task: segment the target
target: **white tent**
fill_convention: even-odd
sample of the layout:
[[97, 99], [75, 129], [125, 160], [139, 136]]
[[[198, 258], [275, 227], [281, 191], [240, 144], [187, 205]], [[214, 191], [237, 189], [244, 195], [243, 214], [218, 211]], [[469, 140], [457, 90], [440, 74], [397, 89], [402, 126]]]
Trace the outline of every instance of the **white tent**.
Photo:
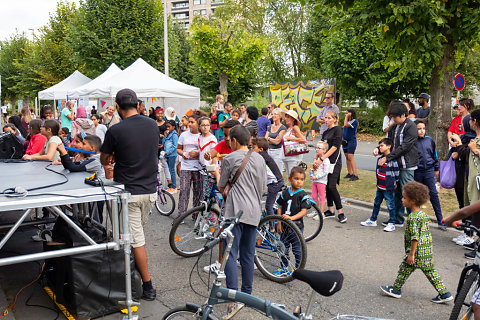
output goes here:
[[[166, 107], [173, 107], [179, 117], [187, 112], [190, 108], [198, 108], [200, 104], [200, 89], [183, 83], [167, 76], [154, 68], [140, 58], [124, 70], [108, 78], [97, 84], [95, 89], [88, 92], [84, 92], [85, 96], [107, 98], [114, 98], [117, 92], [122, 89], [127, 88], [131, 89], [136, 92], [138, 99], [151, 98], [155, 98], [145, 102], [147, 107], [152, 105]], [[151, 103], [155, 100], [155, 103]]]
[[91, 81], [91, 79], [87, 77], [77, 70], [68, 77], [62, 81], [51, 87], [39, 92], [38, 96], [40, 100], [52, 100], [67, 99], [67, 95], [68, 91], [83, 85]]
[[77, 98], [87, 96], [90, 98], [102, 98], [110, 96], [109, 92], [102, 91], [101, 87], [105, 80], [106, 80], [122, 71], [115, 63], [112, 63], [108, 69], [103, 73], [91, 81], [79, 87], [73, 89], [68, 92], [68, 98]]

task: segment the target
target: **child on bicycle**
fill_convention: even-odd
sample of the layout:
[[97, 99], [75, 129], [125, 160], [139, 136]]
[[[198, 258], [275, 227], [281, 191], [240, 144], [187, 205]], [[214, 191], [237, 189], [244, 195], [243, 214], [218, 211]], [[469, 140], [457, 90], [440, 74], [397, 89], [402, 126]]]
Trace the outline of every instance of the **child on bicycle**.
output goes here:
[[[310, 168], [310, 177], [312, 181], [312, 197], [315, 202], [319, 204], [318, 200], [320, 200], [320, 212], [324, 212], [326, 203], [326, 187], [328, 180], [329, 168], [330, 162], [328, 158], [324, 158], [326, 159], [320, 164], [316, 170]], [[316, 146], [316, 152], [314, 160], [320, 159], [324, 155], [328, 149], [328, 144], [323, 141], [319, 141]], [[308, 214], [307, 216], [319, 221], [318, 212], [314, 211]]]
[[420, 269], [425, 275], [437, 291], [438, 295], [430, 300], [435, 303], [443, 303], [453, 300], [452, 294], [448, 291], [434, 267], [433, 260], [433, 251], [432, 236], [429, 229], [429, 217], [420, 208], [429, 198], [429, 189], [424, 185], [415, 181], [412, 181], [404, 185], [402, 192], [402, 202], [405, 207], [411, 209], [411, 213], [407, 217], [405, 232], [405, 256], [400, 266], [397, 277], [393, 286], [381, 286], [381, 290], [386, 294], [392, 297], [401, 298], [401, 289], [407, 279], [416, 269]]
[[274, 215], [274, 209], [273, 207], [277, 196], [284, 186], [284, 182], [283, 175], [275, 162], [271, 156], [267, 152], [269, 145], [267, 139], [263, 138], [252, 138], [252, 146], [253, 150], [261, 155], [265, 161], [267, 166], [267, 197], [265, 205], [266, 215]]
[[[304, 182], [306, 177], [305, 170], [301, 167], [297, 166], [292, 168], [288, 179], [291, 185], [292, 186], [283, 191], [277, 200], [278, 208], [278, 214], [281, 215], [284, 220], [292, 220], [298, 227], [303, 234], [304, 227], [303, 219], [311, 205], [309, 196], [303, 189]], [[287, 253], [291, 244], [292, 250], [295, 257], [295, 268], [299, 265], [301, 258], [301, 251], [300, 244], [297, 237], [292, 237], [286, 232], [282, 232], [281, 227], [277, 228], [281, 230], [277, 230], [281, 235], [281, 240], [284, 244], [286, 248]], [[283, 275], [291, 273], [294, 270], [287, 270], [288, 262], [286, 258], [282, 258], [282, 264], [281, 268], [274, 272], [277, 275]]]

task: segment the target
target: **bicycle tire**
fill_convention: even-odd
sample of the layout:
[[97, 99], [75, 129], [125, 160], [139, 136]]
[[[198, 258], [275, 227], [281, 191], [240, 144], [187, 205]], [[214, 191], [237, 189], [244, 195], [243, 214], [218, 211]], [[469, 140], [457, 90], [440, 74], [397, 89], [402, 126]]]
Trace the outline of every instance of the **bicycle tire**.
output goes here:
[[[266, 216], [261, 220], [257, 229], [257, 234], [255, 254], [255, 263], [259, 271], [269, 280], [279, 283], [285, 283], [293, 280], [292, 274], [295, 269], [300, 268], [304, 268], [307, 258], [307, 250], [305, 240], [301, 232], [295, 223], [289, 220], [284, 220], [278, 215]], [[301, 252], [298, 258], [293, 254], [293, 245], [290, 244], [297, 241]], [[278, 226], [282, 226], [282, 233], [278, 233]], [[289, 243], [290, 248], [286, 248], [285, 242]], [[285, 271], [281, 274], [275, 273], [281, 270]], [[276, 229], [273, 233], [269, 229]], [[295, 258], [290, 259], [290, 255]]]
[[216, 216], [209, 220], [204, 218], [205, 205], [203, 204], [199, 206], [189, 209], [181, 216], [175, 220], [170, 231], [169, 238], [169, 242], [170, 246], [175, 253], [183, 257], [192, 257], [197, 256], [202, 253], [203, 248], [206, 243], [217, 235], [219, 231], [219, 221], [220, 211], [216, 208], [211, 208], [211, 212]]
[[[467, 274], [464, 281], [462, 286], [455, 299], [453, 308], [449, 319], [452, 320], [463, 319], [459, 317], [460, 313], [462, 317], [468, 313], [470, 308], [470, 302], [471, 296], [475, 291], [478, 286], [478, 279], [479, 275], [477, 271], [473, 270]], [[462, 308], [466, 308], [463, 312]]]
[[[177, 307], [170, 310], [162, 317], [162, 320], [170, 320], [174, 319], [178, 320], [187, 319], [191, 320], [194, 319], [201, 319], [202, 317], [202, 312], [198, 312], [198, 308], [187, 305], [185, 306]], [[218, 318], [212, 315], [208, 315], [207, 319], [212, 320], [218, 320]]]
[[[323, 215], [322, 213], [316, 204], [312, 203], [311, 208], [307, 211], [307, 215], [303, 218], [304, 222], [304, 228], [303, 235], [305, 239], [306, 243], [316, 238], [321, 231], [323, 227]], [[310, 217], [306, 216], [310, 213], [317, 213], [316, 217], [318, 217], [318, 221], [314, 217]]]
[[167, 191], [162, 189], [157, 196], [157, 198], [155, 202], [155, 206], [157, 210], [161, 215], [165, 216], [169, 216], [174, 212], [176, 203], [174, 198], [172, 194], [171, 194]]

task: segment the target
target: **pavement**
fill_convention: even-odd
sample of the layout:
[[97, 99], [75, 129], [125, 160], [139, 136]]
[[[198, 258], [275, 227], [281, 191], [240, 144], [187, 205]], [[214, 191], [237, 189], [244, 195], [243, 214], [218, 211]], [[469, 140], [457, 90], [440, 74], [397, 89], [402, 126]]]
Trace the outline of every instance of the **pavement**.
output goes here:
[[[415, 272], [406, 283], [401, 300], [385, 296], [380, 291], [380, 285], [392, 284], [403, 256], [403, 227], [391, 233], [383, 232], [383, 227], [362, 227], [359, 223], [370, 216], [371, 210], [345, 203], [345, 213], [348, 218], [347, 224], [341, 224], [335, 219], [327, 219], [319, 236], [307, 244], [308, 255], [306, 268], [317, 271], [336, 269], [341, 270], [345, 278], [343, 289], [332, 297], [315, 296], [313, 308], [314, 319], [331, 319], [338, 314], [352, 314], [390, 319], [412, 319], [435, 320], [448, 318], [453, 304], [437, 305], [428, 301], [437, 294], [420, 270]], [[159, 319], [169, 309], [183, 304], [187, 301], [202, 304], [206, 299], [194, 293], [191, 286], [198, 292], [204, 295], [208, 292], [204, 283], [212, 283], [200, 268], [210, 263], [210, 254], [201, 257], [198, 264], [200, 271], [194, 268], [197, 258], [183, 258], [176, 255], [169, 247], [168, 238], [172, 218], [162, 216], [154, 211], [145, 227], [150, 269], [154, 285], [157, 290], [157, 297], [153, 302], [142, 301], [138, 314], [141, 319]], [[459, 234], [456, 230], [441, 231], [432, 224], [431, 231], [434, 239], [435, 265], [446, 285], [453, 294], [462, 268], [466, 260], [462, 257], [465, 250], [454, 244], [450, 239]], [[311, 289], [304, 283], [296, 281], [285, 284], [278, 284], [268, 280], [255, 270], [253, 294], [266, 299], [285, 305], [287, 310], [293, 310], [295, 305], [302, 305], [305, 309]], [[6, 319], [28, 320], [37, 319], [64, 319], [63, 315], [45, 308], [55, 308], [38, 283], [36, 283], [20, 294], [13, 310]], [[12, 266], [0, 267], [0, 310], [11, 304], [18, 290], [36, 278], [40, 269], [40, 263], [32, 262]], [[21, 231], [19, 237], [8, 242], [3, 254], [18, 254], [20, 250], [36, 250], [39, 244], [29, 240], [29, 236], [35, 232], [31, 229]], [[233, 319], [266, 319], [255, 311], [244, 309]], [[217, 316], [221, 316], [226, 310], [225, 306], [219, 306], [214, 309]], [[122, 314], [111, 314], [101, 319], [122, 319]], [[40, 305], [44, 307], [26, 306], [26, 300], [31, 296], [29, 304]], [[379, 223], [388, 217], [381, 213]], [[218, 253], [214, 252], [211, 258], [215, 259]], [[193, 268], [191, 281], [188, 280]]]

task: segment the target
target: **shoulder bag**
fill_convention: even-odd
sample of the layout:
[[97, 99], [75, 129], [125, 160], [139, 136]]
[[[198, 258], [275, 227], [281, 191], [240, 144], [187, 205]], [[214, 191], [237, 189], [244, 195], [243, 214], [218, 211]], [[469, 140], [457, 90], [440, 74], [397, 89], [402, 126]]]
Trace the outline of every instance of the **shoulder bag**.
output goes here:
[[252, 153], [252, 150], [249, 150], [246, 155], [242, 162], [240, 167], [237, 170], [231, 182], [228, 182], [224, 189], [223, 193], [222, 194], [224, 201], [227, 199], [228, 194], [235, 183], [239, 177], [242, 172], [245, 168], [249, 160]]
[[327, 169], [329, 174], [333, 174], [334, 169], [336, 164], [338, 161], [341, 151], [338, 147], [337, 151], [338, 150], [337, 158], [335, 162], [335, 163], [332, 164], [332, 163], [329, 164]]
[[[307, 142], [300, 142], [282, 139], [282, 143], [284, 151], [284, 156], [288, 157], [289, 156], [293, 156], [301, 154], [308, 153], [309, 152], [309, 148]], [[289, 135], [293, 135], [291, 131]]]

